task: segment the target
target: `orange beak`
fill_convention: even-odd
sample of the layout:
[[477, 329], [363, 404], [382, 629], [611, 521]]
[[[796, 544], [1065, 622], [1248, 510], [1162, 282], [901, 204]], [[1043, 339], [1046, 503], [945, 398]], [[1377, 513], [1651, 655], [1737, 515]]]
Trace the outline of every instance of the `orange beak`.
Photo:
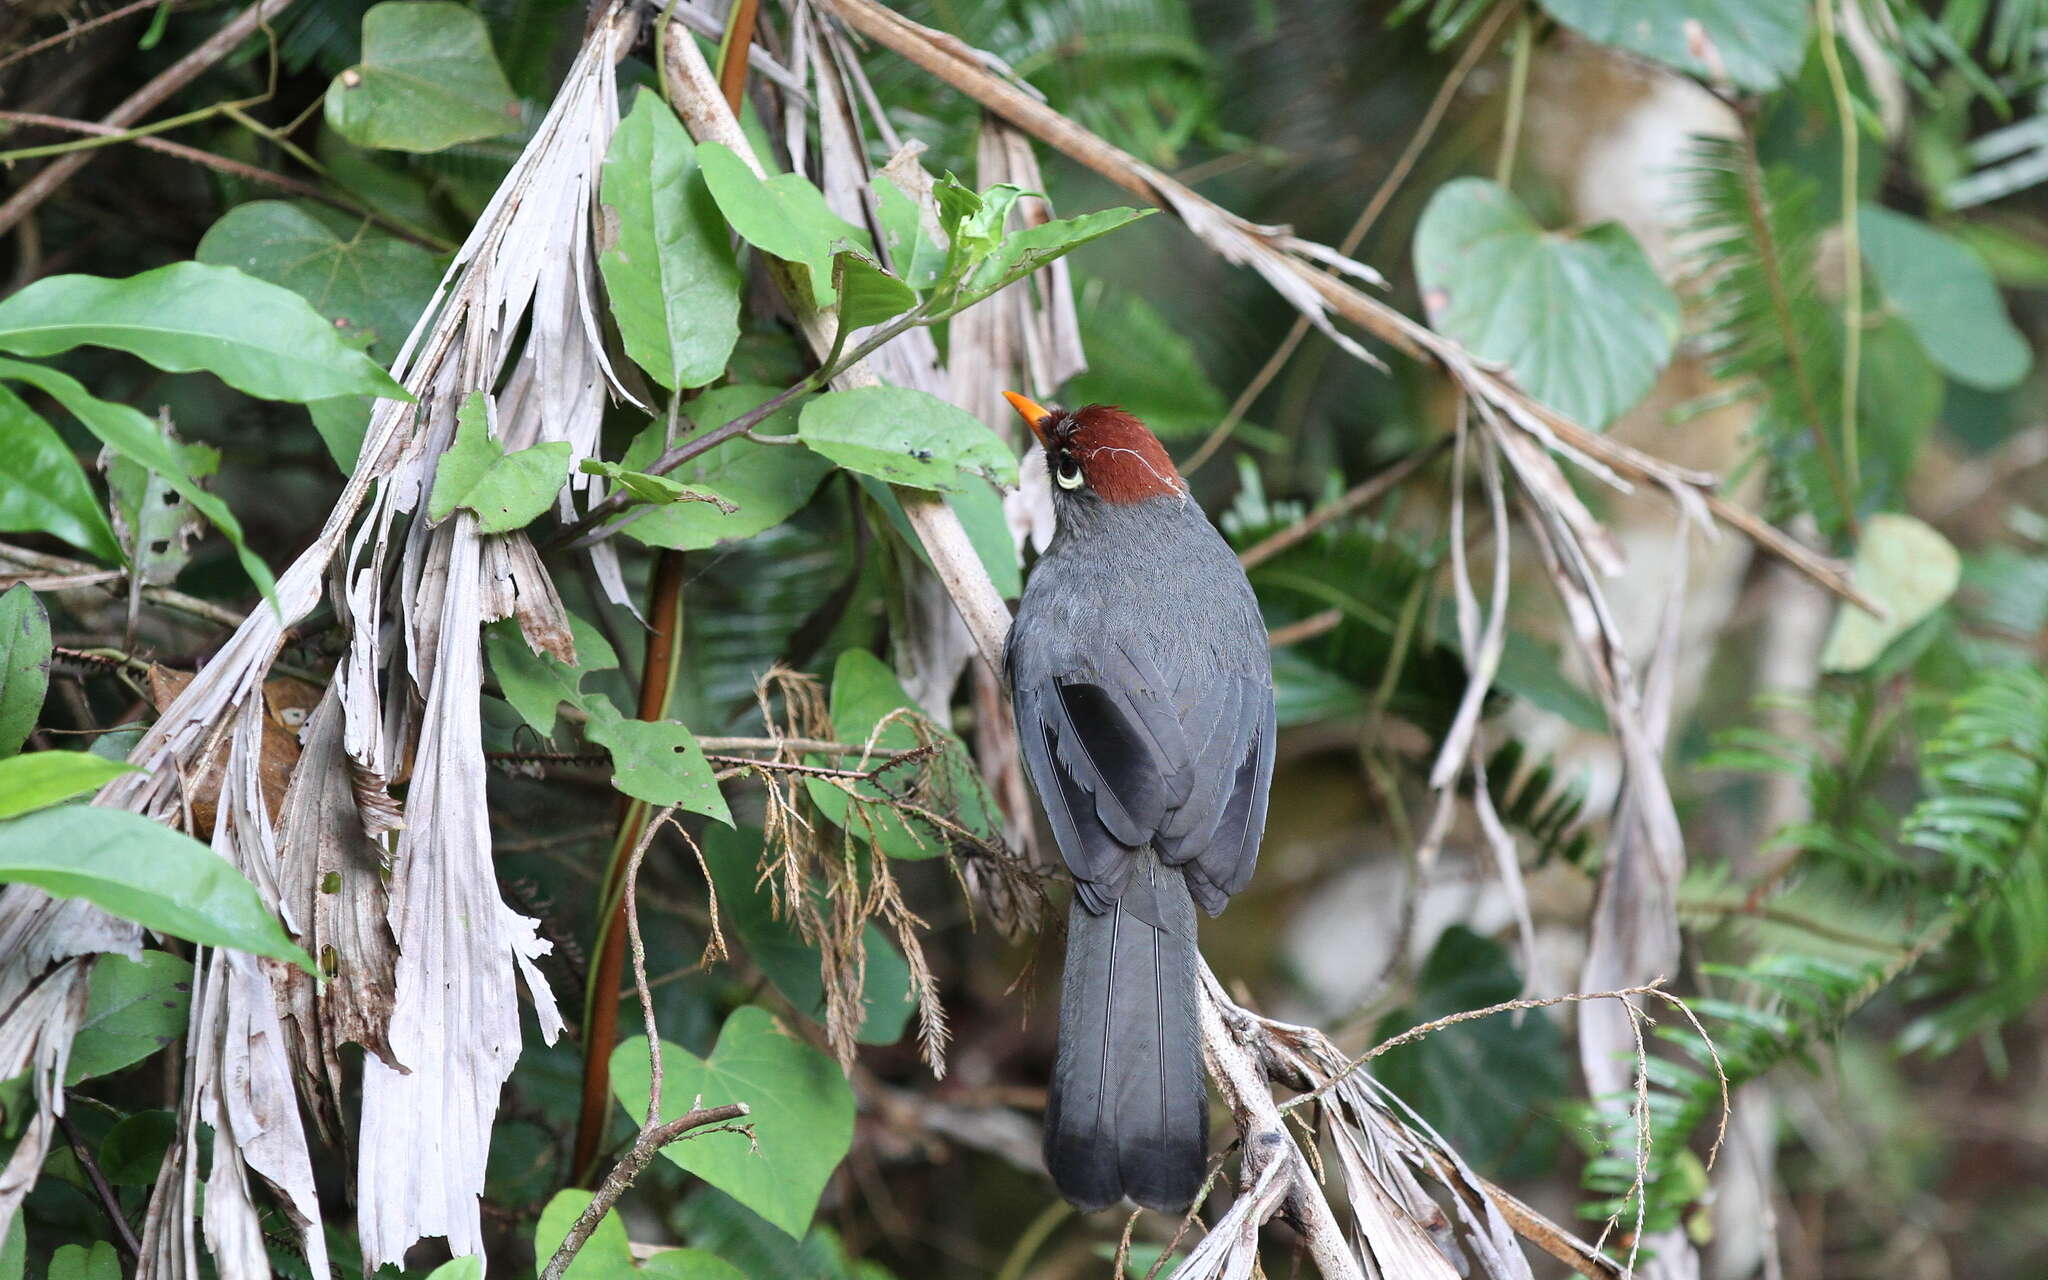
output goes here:
[[1005, 391], [1002, 393], [1011, 406], [1024, 420], [1034, 435], [1042, 445], [1045, 439], [1041, 424], [1051, 416], [1051, 411], [1024, 396], [1014, 392]]

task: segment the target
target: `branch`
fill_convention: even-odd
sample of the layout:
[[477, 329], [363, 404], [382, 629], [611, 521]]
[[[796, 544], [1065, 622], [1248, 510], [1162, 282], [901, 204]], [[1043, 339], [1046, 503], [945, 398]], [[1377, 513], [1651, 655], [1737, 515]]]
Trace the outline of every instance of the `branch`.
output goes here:
[[1408, 455], [1331, 502], [1253, 545], [1239, 555], [1241, 566], [1249, 570], [1299, 543], [1332, 522], [1378, 499], [1448, 448], [1451, 442], [1447, 437]]
[[[117, 130], [127, 128], [235, 50], [249, 36], [296, 0], [257, 0], [191, 52], [130, 95], [105, 115], [99, 123]], [[57, 189], [95, 156], [92, 151], [81, 151], [62, 156], [42, 168], [0, 207], [0, 233], [7, 232], [50, 197]]]
[[664, 823], [673, 823], [674, 808], [663, 809], [646, 823], [625, 867], [623, 904], [635, 989], [640, 1003], [650, 1058], [650, 1087], [647, 1113], [632, 1146], [610, 1171], [541, 1272], [541, 1280], [561, 1280], [577, 1254], [616, 1202], [663, 1147], [707, 1126], [725, 1125], [750, 1113], [749, 1105], [743, 1102], [707, 1107], [695, 1105], [683, 1115], [666, 1123], [660, 1121], [663, 1074], [661, 1043], [653, 1012], [637, 906], [637, 876], [654, 835]]

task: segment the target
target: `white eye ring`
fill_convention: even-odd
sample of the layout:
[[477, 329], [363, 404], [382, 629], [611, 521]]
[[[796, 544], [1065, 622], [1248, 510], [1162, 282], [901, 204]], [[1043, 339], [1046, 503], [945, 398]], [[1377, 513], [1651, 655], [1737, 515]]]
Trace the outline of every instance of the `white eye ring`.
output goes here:
[[[1080, 488], [1085, 482], [1085, 478], [1078, 464], [1067, 458], [1063, 457], [1059, 466], [1055, 472], [1055, 478], [1060, 487], [1071, 490]], [[1067, 469], [1071, 463], [1072, 470]]]

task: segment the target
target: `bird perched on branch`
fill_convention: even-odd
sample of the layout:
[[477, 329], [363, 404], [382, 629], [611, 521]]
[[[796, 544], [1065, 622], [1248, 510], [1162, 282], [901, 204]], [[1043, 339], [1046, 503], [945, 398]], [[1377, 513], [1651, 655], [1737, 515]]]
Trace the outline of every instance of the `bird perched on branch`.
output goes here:
[[1253, 591], [1232, 551], [1202, 512], [1155, 436], [1135, 417], [1110, 405], [1058, 411], [1005, 392], [1044, 449], [1058, 521], [1052, 541], [1033, 569], [1008, 641], [1006, 659], [1023, 759], [1077, 889], [1070, 910], [1055, 1067], [1045, 1119], [1045, 1161], [1061, 1193], [1086, 1210], [1125, 1200], [1174, 1213], [1191, 1204], [1205, 1175], [1208, 1112], [1200, 1058], [1195, 905], [1217, 915], [1254, 873], [1274, 758], [1275, 704], [1266, 633]]

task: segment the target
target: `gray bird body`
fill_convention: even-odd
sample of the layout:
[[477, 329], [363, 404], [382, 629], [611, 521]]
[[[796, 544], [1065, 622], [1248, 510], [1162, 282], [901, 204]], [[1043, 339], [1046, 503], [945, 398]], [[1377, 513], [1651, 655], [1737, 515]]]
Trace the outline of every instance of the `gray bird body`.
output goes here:
[[1253, 592], [1228, 545], [1184, 492], [1113, 504], [1086, 488], [1055, 489], [1058, 529], [1027, 583], [1006, 654], [1023, 759], [1077, 887], [1070, 914], [1056, 1063], [1046, 1112], [1045, 1156], [1061, 1192], [1086, 1210], [1125, 1200], [1176, 1212], [1192, 1202], [1205, 1172], [1207, 1102], [1200, 1066], [1195, 905], [1216, 914], [1251, 878], [1262, 833], [1273, 760], [1274, 702], [1266, 633]]

